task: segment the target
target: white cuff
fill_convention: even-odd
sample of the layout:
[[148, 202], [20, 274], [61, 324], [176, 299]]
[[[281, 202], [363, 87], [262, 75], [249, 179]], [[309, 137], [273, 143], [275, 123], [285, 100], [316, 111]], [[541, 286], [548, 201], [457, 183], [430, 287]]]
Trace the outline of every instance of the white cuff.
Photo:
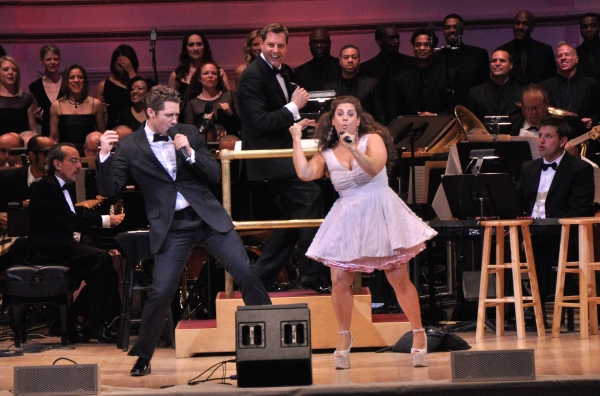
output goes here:
[[110, 216], [108, 215], [101, 215], [102, 221], [102, 228], [110, 228], [111, 224], [110, 223]]
[[294, 102], [291, 102], [285, 105], [285, 107], [293, 114], [294, 120], [295, 121], [299, 120], [300, 118], [299, 110], [297, 106]]

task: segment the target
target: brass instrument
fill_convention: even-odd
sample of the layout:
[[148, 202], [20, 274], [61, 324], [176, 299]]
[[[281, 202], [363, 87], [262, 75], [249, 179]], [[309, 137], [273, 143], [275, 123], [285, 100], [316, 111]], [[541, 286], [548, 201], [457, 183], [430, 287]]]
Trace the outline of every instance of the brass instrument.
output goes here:
[[465, 107], [458, 104], [455, 108], [455, 115], [459, 121], [461, 125], [464, 132], [465, 136], [474, 129], [478, 129], [483, 131], [487, 131], [487, 129], [483, 123], [469, 110]]
[[566, 110], [554, 107], [548, 107], [548, 112], [551, 116], [561, 118], [565, 116], [572, 116], [577, 117], [577, 114]]

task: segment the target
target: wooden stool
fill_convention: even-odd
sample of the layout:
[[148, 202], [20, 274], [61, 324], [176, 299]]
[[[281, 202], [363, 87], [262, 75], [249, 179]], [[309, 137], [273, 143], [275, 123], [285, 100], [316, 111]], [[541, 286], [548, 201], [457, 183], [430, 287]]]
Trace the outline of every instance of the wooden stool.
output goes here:
[[[596, 297], [596, 288], [595, 271], [600, 271], [600, 262], [594, 262], [594, 251], [593, 224], [600, 224], [600, 217], [591, 217], [587, 218], [568, 218], [558, 220], [562, 227], [556, 288], [553, 323], [552, 328], [552, 337], [560, 337], [561, 311], [563, 307], [580, 308], [580, 339], [588, 339], [589, 334], [598, 335], [598, 318], [597, 307], [600, 297]], [[579, 249], [579, 262], [567, 262], [569, 238], [571, 225], [578, 225], [579, 231], [578, 245]], [[564, 296], [565, 273], [579, 274], [579, 295], [573, 296]]]
[[[515, 303], [517, 334], [518, 339], [525, 339], [524, 307], [534, 307], [538, 336], [543, 336], [545, 332], [534, 260], [529, 227], [533, 220], [497, 220], [495, 221], [482, 221], [481, 224], [484, 228], [484, 236], [478, 312], [476, 336], [477, 341], [483, 339], [486, 308], [491, 307], [496, 307], [496, 333], [498, 337], [504, 334], [504, 303]], [[512, 270], [514, 296], [504, 296], [504, 270]], [[508, 227], [510, 243], [511, 262], [504, 262], [504, 227]], [[487, 298], [489, 274], [496, 274], [496, 298]], [[528, 274], [532, 292], [532, 296], [523, 296], [522, 287], [522, 277], [524, 273]], [[496, 249], [496, 264], [490, 264], [490, 256], [493, 230], [495, 229], [496, 235], [495, 243]], [[521, 226], [526, 262], [520, 263], [519, 237], [518, 232]]]

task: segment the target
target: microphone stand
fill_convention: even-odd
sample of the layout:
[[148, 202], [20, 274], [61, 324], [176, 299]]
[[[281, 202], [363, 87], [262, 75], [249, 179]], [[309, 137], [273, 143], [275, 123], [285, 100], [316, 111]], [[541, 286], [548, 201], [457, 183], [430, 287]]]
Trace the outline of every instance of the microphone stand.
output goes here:
[[460, 47], [461, 39], [461, 35], [458, 35], [457, 42], [455, 46], [446, 44], [434, 50], [442, 50], [444, 53], [445, 67], [446, 77], [446, 81], [447, 89], [446, 87], [447, 98], [449, 109], [449, 114], [453, 114], [454, 110], [454, 100], [455, 96], [454, 85], [450, 75], [449, 56], [449, 51], [457, 51]]
[[156, 53], [155, 48], [157, 31], [156, 28], [152, 28], [151, 31], [150, 49], [149, 50], [152, 54], [151, 64], [154, 74], [154, 78], [156, 83], [158, 83], [158, 78], [156, 62]]

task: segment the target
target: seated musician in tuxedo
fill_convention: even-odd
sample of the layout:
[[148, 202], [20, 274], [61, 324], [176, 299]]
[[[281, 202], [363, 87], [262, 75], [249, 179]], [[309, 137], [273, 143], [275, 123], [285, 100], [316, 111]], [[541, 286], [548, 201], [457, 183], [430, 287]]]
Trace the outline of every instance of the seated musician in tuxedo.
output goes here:
[[[517, 186], [517, 193], [521, 206], [523, 214], [535, 218], [559, 218], [592, 216], [594, 212], [593, 208], [594, 192], [594, 178], [592, 165], [566, 152], [565, 146], [569, 138], [570, 131], [567, 123], [559, 118], [548, 117], [541, 120], [538, 141], [538, 147], [542, 158], [529, 161], [523, 164], [520, 179]], [[557, 265], [559, 249], [559, 235], [533, 235], [532, 240], [540, 292], [541, 301], [545, 302], [552, 289], [550, 282], [552, 267]], [[543, 308], [544, 318], [547, 316]]]
[[4, 134], [0, 136], [0, 168], [10, 168], [17, 167], [21, 166], [21, 159], [19, 155], [9, 155], [9, 150], [15, 148], [20, 148], [24, 147], [23, 139], [15, 132], [10, 132]]
[[84, 157], [94, 157], [98, 154], [99, 148], [99, 142], [102, 132], [94, 131], [89, 133], [86, 137], [85, 142], [83, 147]]
[[[72, 143], [59, 143], [48, 151], [46, 162], [48, 173], [37, 182], [30, 199], [30, 223], [25, 262], [30, 265], [64, 265], [70, 268], [71, 276], [71, 285], [78, 286], [83, 279], [89, 289], [89, 321], [83, 330], [84, 340], [92, 338], [102, 342], [115, 342], [114, 338], [110, 336], [105, 326], [120, 309], [117, 274], [113, 267], [111, 258], [106, 251], [81, 243], [81, 232], [117, 225], [123, 220], [124, 215], [112, 215], [106, 216], [81, 214], [76, 212], [70, 188], [76, 180], [81, 167], [80, 157], [77, 149]], [[74, 320], [69, 319], [69, 338], [72, 342], [78, 340], [74, 327]]]
[[520, 100], [521, 113], [515, 115], [510, 118], [511, 125], [510, 136], [529, 136], [538, 137], [541, 120], [548, 116], [548, 108], [549, 104], [547, 91], [541, 85], [535, 84], [530, 84], [525, 87], [521, 93]]

